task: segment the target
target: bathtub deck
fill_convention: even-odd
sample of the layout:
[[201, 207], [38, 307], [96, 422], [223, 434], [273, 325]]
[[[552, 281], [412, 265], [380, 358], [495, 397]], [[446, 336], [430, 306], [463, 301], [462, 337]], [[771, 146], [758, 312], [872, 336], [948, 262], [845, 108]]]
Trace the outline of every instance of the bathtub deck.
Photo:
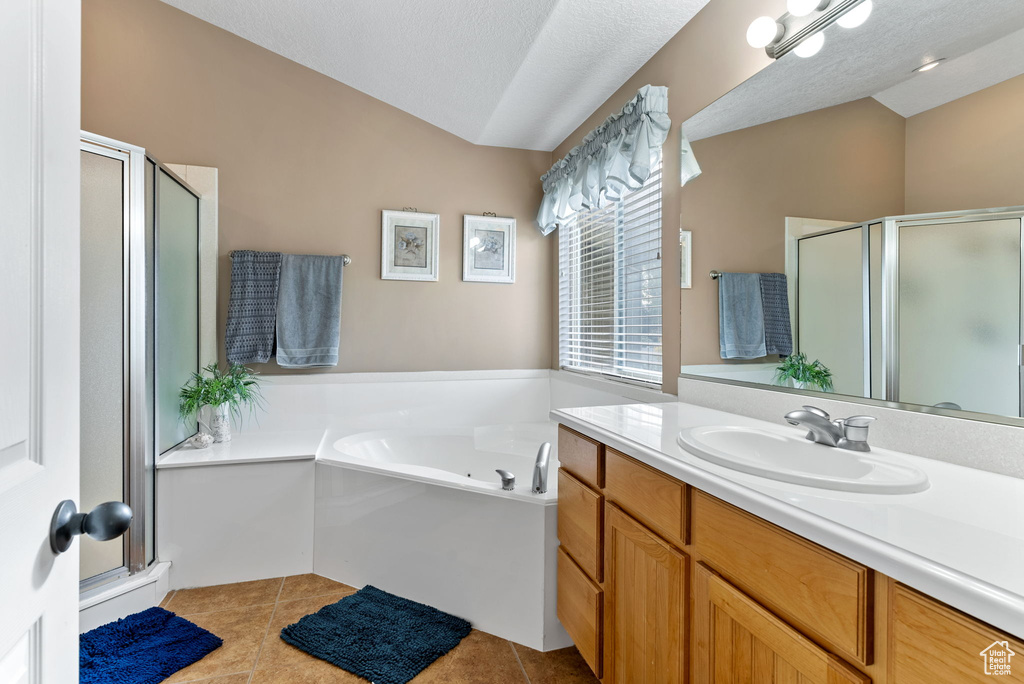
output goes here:
[[[316, 575], [308, 574], [273, 579], [180, 590], [167, 595], [161, 605], [221, 637], [224, 645], [200, 661], [180, 671], [166, 681], [170, 684], [193, 682], [207, 684], [366, 684], [364, 680], [292, 647], [279, 638], [280, 630], [303, 616], [354, 592], [354, 588]], [[574, 647], [545, 653], [475, 630], [461, 644], [422, 672], [413, 682], [420, 684], [440, 683], [461, 684], [484, 682], [492, 684], [593, 684], [597, 682]]]

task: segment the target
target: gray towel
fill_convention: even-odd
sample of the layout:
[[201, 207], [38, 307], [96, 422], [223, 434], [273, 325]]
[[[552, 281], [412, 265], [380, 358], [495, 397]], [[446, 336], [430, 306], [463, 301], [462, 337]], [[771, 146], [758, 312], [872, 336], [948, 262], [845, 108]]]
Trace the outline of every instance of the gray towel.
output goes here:
[[277, 318], [277, 364], [288, 369], [337, 365], [340, 334], [340, 313], [342, 297], [343, 257], [337, 256], [306, 256], [285, 254], [282, 259]]
[[787, 278], [785, 274], [777, 273], [761, 273], [760, 278], [766, 348], [766, 353], [787, 356], [792, 355], [792, 338], [790, 314], [789, 310]]
[[764, 357], [766, 353], [764, 320], [759, 273], [723, 273], [719, 278], [720, 346], [721, 359], [751, 359]]
[[275, 329], [277, 317], [278, 289], [282, 255], [276, 252], [234, 251], [232, 258], [230, 292], [225, 334], [226, 359], [231, 363], [266, 363], [273, 354]]

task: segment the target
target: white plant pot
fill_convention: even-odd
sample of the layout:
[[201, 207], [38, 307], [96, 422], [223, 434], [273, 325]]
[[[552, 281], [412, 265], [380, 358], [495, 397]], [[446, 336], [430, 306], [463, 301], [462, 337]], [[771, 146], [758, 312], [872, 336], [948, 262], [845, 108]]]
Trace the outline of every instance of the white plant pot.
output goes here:
[[215, 442], [220, 443], [231, 441], [231, 432], [230, 417], [231, 419], [230, 407], [227, 402], [211, 407], [210, 429]]

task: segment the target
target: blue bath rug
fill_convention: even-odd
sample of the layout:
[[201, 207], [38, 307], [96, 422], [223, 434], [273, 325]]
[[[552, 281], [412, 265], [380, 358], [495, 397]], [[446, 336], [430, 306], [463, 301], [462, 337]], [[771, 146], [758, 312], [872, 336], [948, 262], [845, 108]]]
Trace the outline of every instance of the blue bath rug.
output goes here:
[[80, 684], [156, 684], [183, 668], [199, 660], [223, 644], [220, 638], [171, 612], [157, 606], [96, 628], [80, 636]]
[[367, 586], [357, 592], [302, 618], [282, 630], [281, 639], [312, 655], [377, 684], [405, 684], [436, 660], [458, 645], [472, 630], [469, 622], [426, 605], [396, 596], [371, 586]]

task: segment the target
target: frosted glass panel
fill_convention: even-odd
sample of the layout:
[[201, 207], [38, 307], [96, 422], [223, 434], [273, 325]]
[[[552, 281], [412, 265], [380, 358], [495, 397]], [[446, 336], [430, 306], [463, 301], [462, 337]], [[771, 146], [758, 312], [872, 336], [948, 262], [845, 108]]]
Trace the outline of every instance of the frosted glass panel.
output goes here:
[[[125, 340], [123, 175], [124, 161], [83, 151], [81, 155], [81, 367], [80, 386], [81, 482], [79, 509], [88, 511], [104, 501], [124, 501], [125, 426], [124, 419], [125, 397]], [[98, 542], [83, 535], [81, 539], [80, 579], [85, 579], [124, 565], [124, 547], [122, 541]]]
[[864, 301], [862, 243], [863, 229], [857, 228], [799, 240], [798, 315], [798, 350], [806, 354], [811, 361], [818, 359], [832, 371], [835, 393], [865, 396]]
[[952, 401], [966, 410], [1012, 416], [1020, 416], [1019, 379], [1020, 319], [1020, 219], [900, 227], [899, 238], [899, 401], [928, 405]]
[[186, 426], [178, 418], [178, 394], [180, 388], [199, 367], [198, 346], [199, 307], [198, 240], [198, 199], [162, 170], [157, 170], [157, 266], [156, 299], [157, 303], [156, 336], [156, 399], [157, 453], [162, 453], [195, 433], [195, 423]]

